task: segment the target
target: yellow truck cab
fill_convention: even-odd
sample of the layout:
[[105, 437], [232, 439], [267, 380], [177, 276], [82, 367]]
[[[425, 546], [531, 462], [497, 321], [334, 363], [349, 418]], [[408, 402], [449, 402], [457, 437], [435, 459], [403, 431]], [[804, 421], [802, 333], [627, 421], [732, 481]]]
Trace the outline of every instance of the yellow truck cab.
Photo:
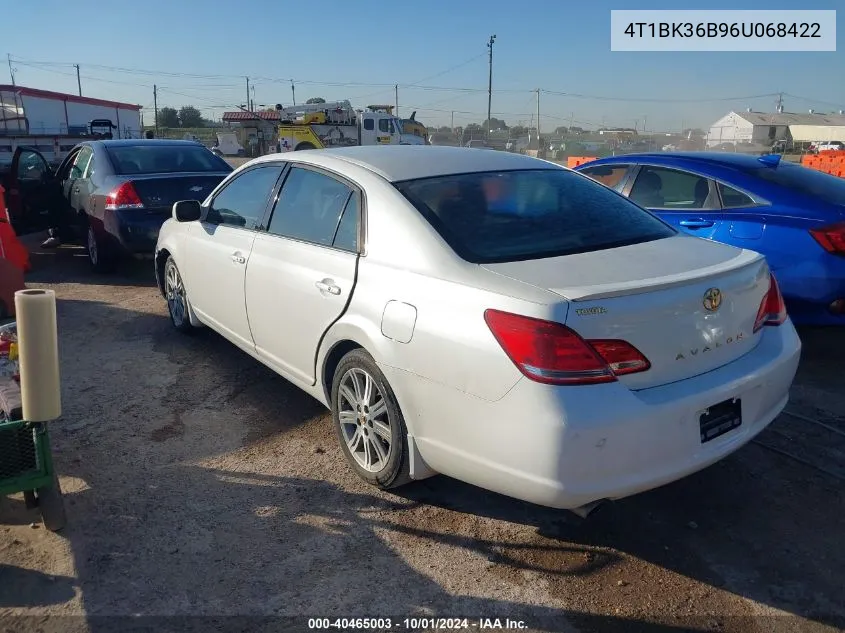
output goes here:
[[279, 104], [276, 108], [280, 115], [278, 135], [278, 152], [362, 145], [421, 145], [425, 143], [424, 139], [404, 131], [403, 122], [392, 114], [392, 106], [368, 106], [367, 110], [355, 110], [348, 100], [329, 103], [306, 104], [284, 107]]
[[415, 119], [416, 111], [414, 111], [408, 119], [402, 119], [403, 129], [406, 134], [412, 134], [420, 137], [425, 140], [428, 139], [428, 132], [426, 126]]

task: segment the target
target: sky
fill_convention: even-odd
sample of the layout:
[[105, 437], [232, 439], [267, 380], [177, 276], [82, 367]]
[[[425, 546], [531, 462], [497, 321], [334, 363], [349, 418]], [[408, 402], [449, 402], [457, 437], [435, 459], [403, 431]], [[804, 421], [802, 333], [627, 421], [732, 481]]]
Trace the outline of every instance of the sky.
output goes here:
[[[267, 0], [233, 1], [115, 0], [104, 5], [101, 0], [15, 2], [5, 8], [0, 53], [11, 56], [17, 85], [66, 92], [78, 92], [75, 63], [79, 65], [83, 95], [143, 105], [146, 121], [153, 119], [153, 84], [158, 86], [158, 107], [193, 105], [213, 119], [247, 101], [246, 77], [250, 77], [255, 106], [292, 103], [291, 79], [297, 103], [316, 96], [331, 100], [349, 99], [356, 108], [376, 103], [394, 103], [396, 83], [400, 116], [407, 117], [416, 109], [416, 118], [429, 125], [462, 125], [487, 119], [488, 39], [494, 33], [492, 115], [511, 125], [535, 125], [539, 87], [541, 132], [572, 124], [594, 129], [602, 125], [671, 132], [687, 127], [706, 127], [731, 110], [774, 111], [780, 92], [786, 112], [845, 110], [845, 43], [840, 36], [836, 52], [610, 52], [610, 9], [839, 9], [836, 30], [845, 34], [845, 7], [840, 0], [743, 0], [606, 1], [540, 0], [525, 4], [501, 0], [434, 0], [379, 3], [327, 0], [311, 4]], [[9, 69], [0, 65], [0, 83], [9, 83]]]

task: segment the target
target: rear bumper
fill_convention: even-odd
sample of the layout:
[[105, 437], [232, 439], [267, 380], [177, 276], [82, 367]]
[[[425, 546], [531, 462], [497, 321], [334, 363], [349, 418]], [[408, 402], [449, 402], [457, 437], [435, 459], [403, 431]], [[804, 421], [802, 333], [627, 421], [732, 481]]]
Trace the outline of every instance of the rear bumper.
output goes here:
[[153, 256], [161, 227], [168, 217], [164, 215], [142, 215], [136, 212], [117, 211], [105, 222], [106, 230], [117, 242], [121, 249], [132, 255], [142, 257]]
[[[499, 401], [489, 402], [389, 367], [383, 369], [399, 398], [423, 459], [432, 469], [483, 488], [542, 505], [559, 508], [573, 508], [602, 499], [618, 499], [663, 485], [706, 467], [739, 449], [767, 426], [783, 410], [799, 362], [801, 343], [789, 320], [782, 327], [767, 328], [755, 349], [733, 363], [699, 376], [672, 384], [634, 392], [620, 383], [579, 387], [550, 387], [523, 379]], [[704, 409], [731, 398], [742, 399], [742, 426], [704, 444], [700, 441], [699, 415]]]

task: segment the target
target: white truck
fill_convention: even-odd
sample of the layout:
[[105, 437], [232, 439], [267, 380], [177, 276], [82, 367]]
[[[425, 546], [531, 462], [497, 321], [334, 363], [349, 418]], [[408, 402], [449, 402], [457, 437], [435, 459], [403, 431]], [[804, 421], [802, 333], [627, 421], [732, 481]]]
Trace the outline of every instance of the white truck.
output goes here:
[[425, 145], [425, 139], [414, 134], [404, 133], [402, 120], [392, 114], [392, 106], [368, 106], [366, 110], [355, 110], [348, 100], [334, 102], [283, 107], [279, 105], [275, 106], [280, 116], [278, 132], [278, 152], [363, 145]]
[[140, 115], [141, 106], [20, 86], [0, 85], [0, 172], [8, 169], [17, 148], [26, 147], [37, 150], [51, 163], [58, 164], [77, 143], [94, 138], [140, 138], [142, 134]]

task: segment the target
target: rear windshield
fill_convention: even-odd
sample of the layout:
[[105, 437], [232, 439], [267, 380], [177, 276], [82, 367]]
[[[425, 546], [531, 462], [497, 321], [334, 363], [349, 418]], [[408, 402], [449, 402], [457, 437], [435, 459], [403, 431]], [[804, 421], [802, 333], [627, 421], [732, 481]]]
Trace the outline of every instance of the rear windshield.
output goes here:
[[233, 167], [204, 147], [192, 145], [149, 145], [110, 146], [107, 150], [117, 174], [124, 175], [158, 173], [195, 172], [231, 172]]
[[751, 175], [806, 195], [813, 196], [831, 204], [845, 205], [845, 179], [827, 174], [817, 170], [782, 161], [776, 168], [765, 167], [745, 169]]
[[620, 195], [584, 176], [567, 170], [545, 169], [464, 174], [399, 182], [396, 186], [462, 258], [475, 264], [536, 259], [601, 250], [674, 236], [677, 232], [646, 211]]

